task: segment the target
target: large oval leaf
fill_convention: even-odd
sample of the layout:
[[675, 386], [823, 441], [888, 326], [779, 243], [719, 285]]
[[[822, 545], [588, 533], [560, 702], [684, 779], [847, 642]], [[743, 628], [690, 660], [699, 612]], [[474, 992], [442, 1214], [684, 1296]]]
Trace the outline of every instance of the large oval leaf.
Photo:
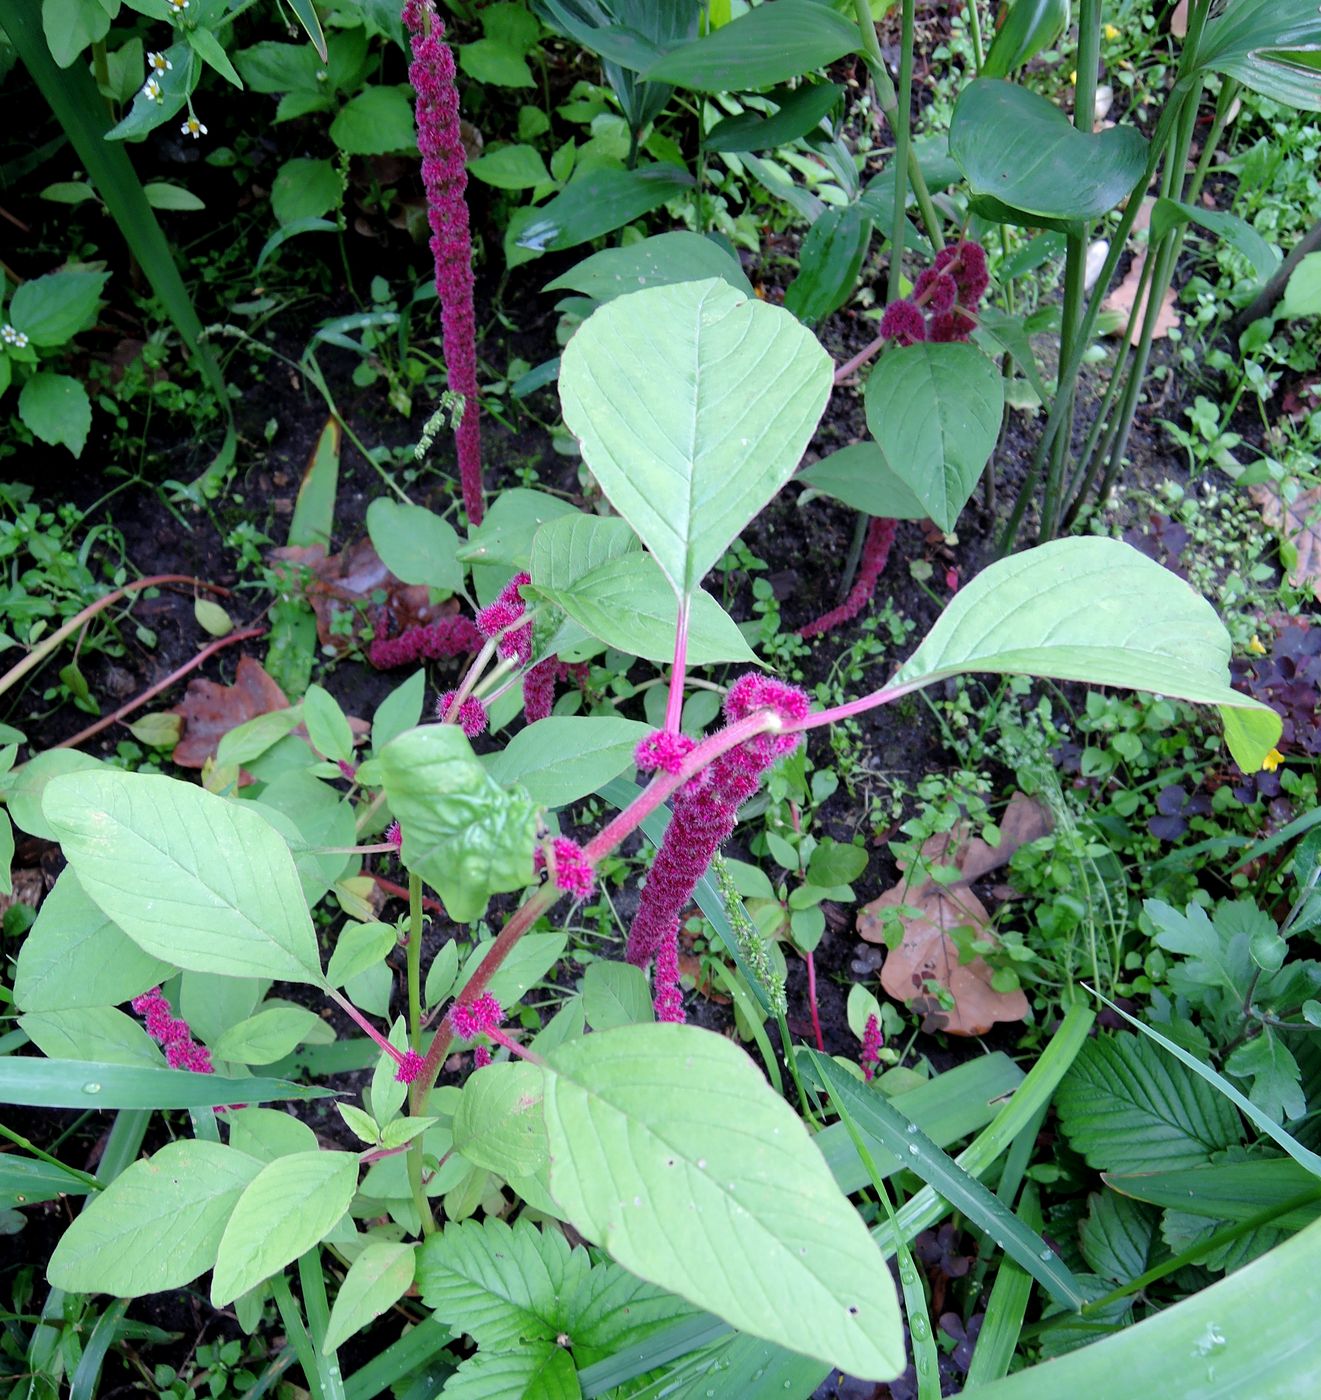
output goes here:
[[517, 246], [539, 252], [570, 248], [628, 224], [686, 190], [694, 181], [682, 167], [658, 163], [631, 170], [600, 168], [581, 175], [545, 205], [535, 209], [535, 217], [522, 228], [516, 239]]
[[612, 503], [642, 538], [678, 592], [690, 595], [730, 543], [791, 476], [825, 406], [832, 384], [831, 360], [822, 347], [787, 311], [741, 295], [720, 279], [640, 290], [598, 309], [577, 332], [564, 352], [559, 382], [565, 422], [580, 440], [585, 460]]
[[1131, 191], [1143, 173], [1147, 158], [1147, 141], [1132, 127], [1119, 126], [1095, 135], [1077, 129], [1053, 103], [1027, 89], [996, 79], [977, 79], [964, 89], [956, 104], [950, 132], [950, 151], [976, 196], [985, 196], [1007, 207], [1007, 211], [1072, 223], [1096, 218], [1115, 207]]
[[279, 1157], [262, 1168], [240, 1196], [219, 1243], [210, 1295], [214, 1306], [221, 1307], [284, 1267], [320, 1241], [346, 1213], [358, 1181], [358, 1159], [355, 1153], [310, 1151]]
[[1281, 735], [1281, 719], [1267, 706], [1233, 690], [1227, 682], [1231, 640], [1211, 606], [1183, 581], [1127, 544], [1099, 537], [1055, 541], [993, 564], [960, 590], [892, 684], [913, 686], [965, 671], [1023, 674], [1149, 691], [1220, 708], [1231, 753], [1245, 771], [1256, 771]]
[[502, 785], [520, 784], [539, 805], [558, 808], [588, 795], [633, 766], [635, 746], [653, 730], [642, 722], [611, 716], [551, 716], [521, 729], [503, 749], [485, 759], [488, 773]]
[[1003, 381], [994, 363], [976, 347], [965, 344], [920, 344], [889, 350], [869, 376], [864, 393], [868, 426], [893, 473], [908, 486], [941, 530], [952, 530], [996, 444], [1003, 412]]
[[191, 785], [168, 777], [103, 770], [65, 775], [47, 785], [42, 808], [85, 892], [115, 925], [149, 955], [182, 968], [234, 977], [265, 977], [321, 985], [323, 981], [315, 933], [288, 845], [260, 814]]
[[574, 1226], [632, 1272], [716, 1313], [736, 1327], [869, 1379], [892, 1379], [906, 1364], [895, 1291], [876, 1244], [836, 1183], [799, 1117], [768, 1085], [748, 1056], [729, 1041], [696, 1027], [667, 1025], [623, 1026], [570, 1042], [547, 1056], [545, 1114], [550, 1146], [550, 1190]]
[[209, 1141], [183, 1140], [166, 1145], [147, 1160], [134, 1162], [84, 1209], [58, 1243], [47, 1270], [51, 1284], [66, 1291], [132, 1297], [181, 1287], [212, 1266], [227, 1222], [242, 1193], [261, 1171], [262, 1163], [243, 1152]]
[[1198, 57], [1200, 64], [1238, 79], [1246, 86], [1280, 102], [1305, 110], [1321, 110], [1321, 8], [1311, 0], [1238, 0], [1206, 25]]
[[801, 471], [795, 479], [811, 489], [799, 496], [799, 505], [805, 504], [813, 493], [824, 494], [866, 514], [893, 519], [925, 519], [929, 511], [890, 464], [885, 454], [874, 441], [852, 444], [831, 454]]
[[669, 285], [702, 277], [719, 277], [747, 295], [753, 290], [738, 261], [716, 241], [684, 229], [658, 234], [625, 247], [609, 248], [591, 255], [545, 285], [544, 291], [573, 290], [602, 302], [652, 286]]

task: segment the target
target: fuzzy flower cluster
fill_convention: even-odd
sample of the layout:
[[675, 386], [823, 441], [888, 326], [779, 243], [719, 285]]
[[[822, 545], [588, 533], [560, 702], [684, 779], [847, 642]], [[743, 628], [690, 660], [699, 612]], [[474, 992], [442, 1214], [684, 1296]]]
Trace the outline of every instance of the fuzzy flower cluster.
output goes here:
[[884, 1037], [878, 1018], [873, 1014], [869, 1014], [864, 1029], [860, 1062], [864, 1077], [869, 1082], [873, 1079], [879, 1060], [879, 1055], [884, 1043]]
[[385, 833], [386, 842], [397, 850], [401, 850], [403, 837], [400, 824], [397, 819], [391, 822]]
[[205, 1074], [214, 1072], [208, 1048], [193, 1041], [188, 1023], [184, 1020], [174, 1017], [168, 1002], [157, 986], [133, 999], [131, 1003], [133, 1010], [143, 1017], [147, 1033], [163, 1046], [167, 1062], [171, 1068]]
[[[557, 888], [570, 894], [579, 900], [589, 898], [595, 887], [595, 871], [584, 850], [577, 842], [565, 837], [555, 837], [551, 843], [551, 849], [554, 861], [554, 880]], [[539, 847], [535, 853], [534, 860], [535, 867], [538, 872], [546, 868], [547, 860], [544, 849]]]
[[799, 636], [809, 638], [830, 632], [858, 615], [871, 599], [879, 577], [886, 565], [897, 531], [897, 520], [874, 516], [870, 521], [855, 581], [844, 602], [799, 629]]
[[532, 645], [532, 623], [520, 621], [526, 613], [526, 605], [521, 593], [521, 587], [531, 583], [530, 575], [525, 572], [518, 572], [510, 579], [493, 602], [477, 613], [476, 628], [483, 638], [490, 640], [497, 639], [497, 652], [503, 658], [516, 661], [526, 666], [531, 659]]
[[[456, 1003], [451, 1007], [448, 1016], [453, 1031], [460, 1039], [471, 1040], [479, 1035], [489, 1035], [496, 1032], [504, 1017], [504, 1013], [498, 1001], [490, 993], [484, 993], [468, 1004]], [[480, 1044], [474, 1050], [474, 1063], [477, 1069], [491, 1063], [490, 1048]]]
[[461, 133], [455, 62], [433, 0], [407, 0], [401, 15], [409, 32], [413, 60], [408, 75], [416, 96], [416, 119], [437, 292], [441, 303], [444, 354], [451, 392], [463, 398], [464, 409], [455, 434], [465, 510], [472, 525], [480, 524], [483, 515], [472, 251], [466, 198], [466, 156]]
[[931, 267], [922, 272], [914, 285], [912, 297], [893, 302], [885, 309], [879, 335], [902, 346], [920, 342], [943, 343], [965, 341], [977, 325], [978, 306], [989, 284], [985, 252], [979, 244], [966, 241], [948, 246], [938, 253]]
[[480, 646], [482, 637], [476, 626], [467, 618], [454, 613], [428, 625], [409, 628], [393, 638], [377, 637], [371, 643], [368, 654], [369, 662], [378, 669], [391, 669], [425, 660], [447, 659], [474, 651]]
[[410, 1049], [397, 1058], [397, 1065], [394, 1080], [409, 1085], [422, 1074], [425, 1066], [425, 1059], [417, 1051]]
[[[456, 720], [466, 737], [473, 738], [485, 731], [488, 724], [488, 714], [486, 708], [480, 699], [470, 696], [465, 698], [459, 708]], [[437, 719], [444, 720], [457, 696], [457, 691], [450, 690], [443, 693], [437, 702], [435, 711]]]
[[[739, 807], [756, 793], [763, 773], [780, 757], [792, 751], [799, 743], [799, 734], [782, 732], [758, 734], [725, 753], [676, 792], [670, 824], [647, 879], [625, 949], [628, 962], [640, 967], [655, 960], [655, 1011], [659, 1021], [683, 1022], [684, 1018], [679, 982], [678, 941], [680, 920], [702, 875], [734, 828]], [[727, 693], [724, 709], [726, 720], [732, 724], [762, 709], [772, 710], [787, 724], [802, 722], [810, 711], [810, 698], [798, 688], [752, 672], [740, 678]]]
[[683, 762], [696, 745], [696, 741], [684, 734], [678, 732], [656, 731], [640, 741], [635, 750], [634, 759], [639, 771], [646, 773], [658, 770], [676, 776], [682, 769]]

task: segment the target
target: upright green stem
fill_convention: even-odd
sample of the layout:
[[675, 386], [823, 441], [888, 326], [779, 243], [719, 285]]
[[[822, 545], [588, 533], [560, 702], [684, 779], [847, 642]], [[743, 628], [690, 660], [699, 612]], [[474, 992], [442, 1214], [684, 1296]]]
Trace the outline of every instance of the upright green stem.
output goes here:
[[[899, 119], [899, 98], [886, 68], [867, 0], [855, 0], [855, 12], [860, 32], [864, 57], [883, 112], [897, 135]], [[935, 209], [913, 146], [909, 143], [906, 160], [907, 172], [929, 239], [936, 250], [941, 250], [945, 245], [939, 217]], [[904, 167], [896, 161], [896, 181], [898, 188], [903, 186], [902, 174]]]
[[[416, 1052], [421, 1053], [422, 1019], [421, 951], [423, 917], [421, 876], [409, 871], [409, 925], [406, 958], [409, 1045]], [[409, 1142], [406, 1164], [410, 1190], [424, 1236], [434, 1233], [435, 1224], [423, 1182], [424, 1150], [423, 1135], [419, 1134]], [[426, 1107], [426, 1093], [410, 1097], [410, 1111], [416, 1115]]]
[[985, 57], [979, 10], [979, 0], [968, 0], [967, 8], [969, 29], [974, 51], [974, 62], [976, 72], [979, 76], [984, 65]]
[[907, 170], [911, 148], [911, 113], [915, 9], [914, 0], [902, 0], [900, 83], [894, 123], [896, 176], [888, 284], [888, 301], [899, 300], [902, 294], [903, 258], [906, 224], [907, 180], [899, 178], [899, 173]]

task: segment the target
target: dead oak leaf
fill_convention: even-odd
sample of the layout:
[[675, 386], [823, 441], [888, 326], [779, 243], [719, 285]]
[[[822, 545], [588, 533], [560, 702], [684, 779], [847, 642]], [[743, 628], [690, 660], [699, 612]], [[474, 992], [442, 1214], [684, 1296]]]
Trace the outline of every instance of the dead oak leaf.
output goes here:
[[1287, 501], [1276, 484], [1258, 483], [1249, 487], [1249, 494], [1260, 509], [1264, 523], [1278, 534], [1281, 542], [1281, 557], [1292, 585], [1297, 588], [1309, 588], [1316, 597], [1321, 598], [1321, 487], [1302, 492]]
[[289, 707], [289, 701], [261, 664], [249, 655], [239, 657], [234, 684], [228, 686], [203, 678], [195, 678], [189, 682], [182, 702], [167, 713], [179, 716], [183, 722], [182, 734], [171, 755], [174, 763], [182, 767], [201, 770], [209, 757], [213, 758], [224, 735], [241, 724], [260, 715]]
[[[1140, 336], [1148, 311], [1151, 283], [1143, 290], [1141, 284], [1148, 253], [1144, 250], [1135, 256], [1124, 280], [1108, 294], [1104, 302], [1104, 310], [1119, 313], [1124, 318], [1113, 334], [1129, 337], [1129, 344], [1135, 343], [1128, 335], [1128, 328], [1132, 324], [1134, 336]], [[1176, 293], [1172, 287], [1165, 290], [1152, 333], [1154, 339], [1165, 338], [1182, 323], [1176, 309]], [[1136, 315], [1131, 314], [1142, 290], [1142, 301], [1137, 307]]]

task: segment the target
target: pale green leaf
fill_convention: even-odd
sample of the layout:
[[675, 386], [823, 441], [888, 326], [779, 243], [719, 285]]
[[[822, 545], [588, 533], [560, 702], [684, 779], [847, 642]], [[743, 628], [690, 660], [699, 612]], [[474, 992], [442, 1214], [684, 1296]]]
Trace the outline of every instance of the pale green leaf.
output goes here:
[[321, 1350], [328, 1356], [355, 1333], [394, 1304], [413, 1284], [415, 1247], [406, 1243], [370, 1242], [352, 1263], [334, 1303]]
[[342, 927], [337, 937], [327, 970], [327, 982], [333, 987], [341, 987], [353, 978], [381, 961], [396, 944], [398, 936], [394, 927], [381, 923], [364, 924], [350, 921]]
[[595, 792], [599, 787], [633, 766], [635, 746], [653, 730], [642, 722], [607, 716], [552, 716], [521, 729], [503, 748], [486, 759], [488, 774], [504, 787], [519, 783], [537, 804], [556, 809]]
[[597, 1031], [619, 1026], [652, 1021], [654, 1017], [651, 992], [646, 975], [638, 968], [626, 963], [602, 960], [588, 965], [582, 980], [583, 1005], [587, 1022]]
[[369, 505], [366, 521], [373, 547], [390, 572], [406, 584], [425, 585], [447, 592], [458, 590], [463, 582], [463, 569], [457, 558], [460, 538], [449, 522], [422, 507], [381, 497]]
[[24, 383], [18, 399], [18, 416], [37, 438], [48, 444], [67, 447], [75, 458], [80, 456], [87, 439], [91, 423], [91, 405], [86, 390], [80, 382], [72, 377], [43, 370], [36, 373]]
[[311, 1029], [323, 1026], [320, 1018], [310, 1009], [299, 1007], [269, 1007], [230, 1027], [217, 1040], [211, 1048], [216, 1059], [259, 1066], [274, 1063], [293, 1051], [308, 1035]]
[[509, 1400], [578, 1400], [581, 1392], [572, 1360], [565, 1350], [552, 1341], [528, 1344], [515, 1350], [494, 1354], [480, 1352], [462, 1363], [455, 1375], [446, 1382], [443, 1394], [445, 1400]]
[[137, 1020], [115, 1007], [102, 1005], [66, 1010], [31, 1012], [18, 1018], [18, 1024], [31, 1041], [50, 1059], [65, 1061], [91, 1061], [116, 1064], [159, 1067], [164, 1064], [162, 1053]]
[[521, 1062], [494, 1064], [475, 1070], [465, 1083], [462, 1098], [453, 1119], [454, 1148], [472, 1163], [502, 1175], [528, 1176], [539, 1172], [547, 1160], [546, 1132], [542, 1117], [542, 1075], [538, 1067]]

